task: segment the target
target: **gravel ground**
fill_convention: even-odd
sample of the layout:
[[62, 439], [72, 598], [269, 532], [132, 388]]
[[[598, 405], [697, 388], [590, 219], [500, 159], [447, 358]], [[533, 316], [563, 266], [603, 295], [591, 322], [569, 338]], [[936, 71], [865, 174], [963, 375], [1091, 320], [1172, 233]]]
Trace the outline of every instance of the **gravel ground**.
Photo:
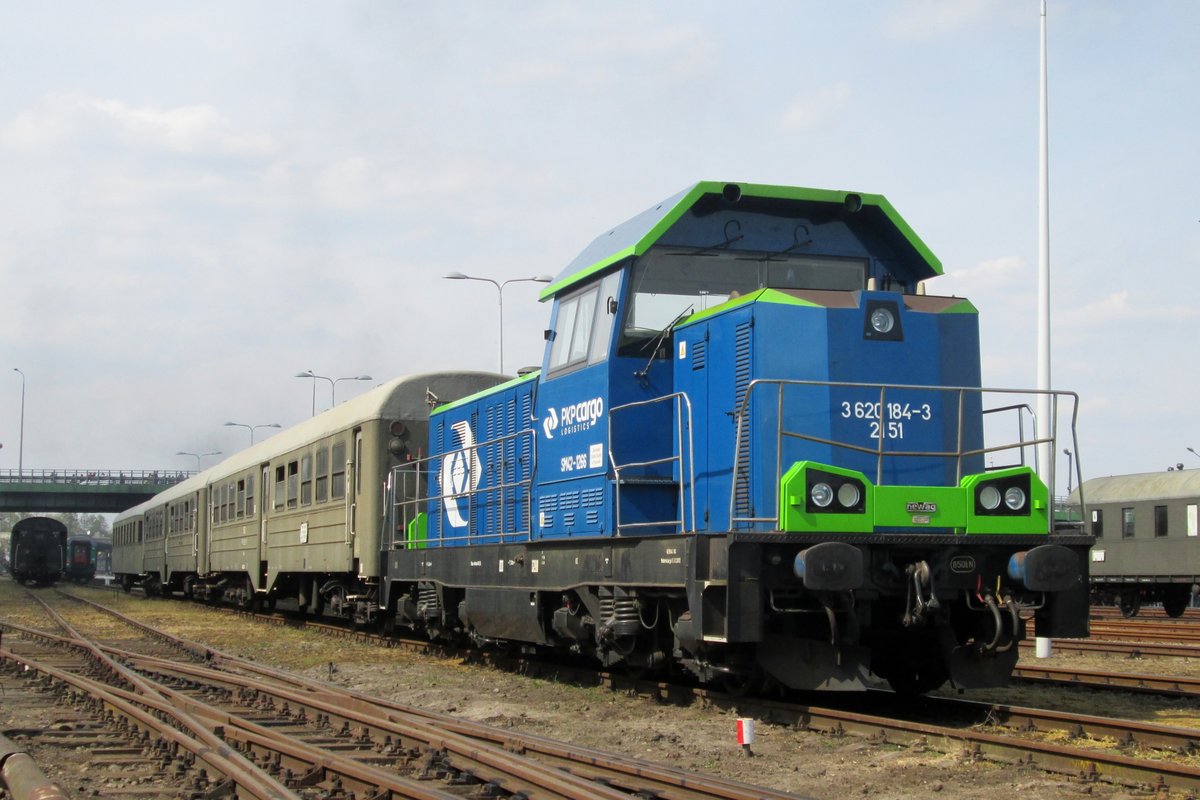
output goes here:
[[[705, 773], [711, 773], [812, 798], [866, 797], [897, 800], [930, 793], [987, 800], [1010, 800], [1015, 796], [1038, 798], [1125, 798], [1154, 796], [1147, 792], [1053, 776], [1037, 770], [968, 760], [956, 752], [944, 754], [923, 746], [876, 745], [853, 737], [838, 738], [758, 722], [752, 758], [736, 744], [734, 714], [710, 708], [669, 706], [599, 688], [574, 686], [508, 674], [490, 669], [236, 619], [202, 606], [87, 590], [88, 594], [169, 631], [227, 651], [401, 703]], [[1027, 705], [1085, 706], [1095, 713], [1119, 713], [1107, 709], [1109, 693], [1066, 693], [1052, 690], [1014, 689], [975, 693], [971, 697]], [[1137, 697], [1121, 699], [1123, 716], [1197, 727], [1194, 703]], [[0, 590], [0, 618], [40, 627], [49, 627], [34, 611], [13, 606]], [[1181, 674], [1200, 674], [1196, 660], [1162, 659], [1152, 663]], [[1109, 669], [1137, 672], [1151, 670], [1121, 659], [1105, 661]], [[1065, 665], [1080, 657], [1057, 653], [1050, 663]], [[1093, 667], [1104, 659], [1087, 656]], [[0, 712], [0, 723], [13, 726]]]

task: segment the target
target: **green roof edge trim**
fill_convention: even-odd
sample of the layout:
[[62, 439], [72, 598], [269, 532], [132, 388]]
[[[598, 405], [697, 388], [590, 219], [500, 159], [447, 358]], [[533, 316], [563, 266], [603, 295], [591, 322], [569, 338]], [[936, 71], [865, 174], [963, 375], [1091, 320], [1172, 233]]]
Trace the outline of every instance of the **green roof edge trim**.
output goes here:
[[777, 290], [769, 288], [763, 288], [737, 298], [731, 299], [709, 308], [693, 314], [677, 325], [676, 330], [748, 303], [759, 302], [814, 307], [819, 307], [817, 303], [793, 297]]
[[538, 369], [527, 374], [475, 393], [432, 409], [430, 413], [431, 418], [435, 415], [475, 401], [481, 398], [507, 389], [528, 381], [536, 379], [542, 370]]
[[961, 301], [943, 310], [941, 313], [954, 314], [954, 313], [963, 314], [978, 314], [978, 309], [970, 300], [962, 299]]
[[[855, 194], [859, 196], [864, 207], [868, 205], [878, 207], [936, 274], [944, 274], [940, 261], [884, 196], [859, 192], [747, 183], [735, 183], [741, 188], [743, 196], [748, 196], [842, 204], [848, 195]], [[539, 295], [539, 301], [544, 302], [562, 290], [579, 282], [583, 279], [627, 258], [641, 255], [705, 194], [718, 194], [731, 182], [701, 181], [695, 185], [648, 231], [635, 243], [585, 267], [568, 277], [551, 283]]]

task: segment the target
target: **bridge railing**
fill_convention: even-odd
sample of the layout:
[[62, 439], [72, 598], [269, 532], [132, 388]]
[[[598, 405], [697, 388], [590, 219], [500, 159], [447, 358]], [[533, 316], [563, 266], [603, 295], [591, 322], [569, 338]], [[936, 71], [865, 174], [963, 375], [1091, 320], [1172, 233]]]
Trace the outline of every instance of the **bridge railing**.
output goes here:
[[128, 485], [135, 486], [156, 485], [165, 487], [173, 485], [197, 473], [183, 470], [138, 470], [34, 469], [14, 470], [0, 470], [0, 484], [51, 485], [114, 486]]

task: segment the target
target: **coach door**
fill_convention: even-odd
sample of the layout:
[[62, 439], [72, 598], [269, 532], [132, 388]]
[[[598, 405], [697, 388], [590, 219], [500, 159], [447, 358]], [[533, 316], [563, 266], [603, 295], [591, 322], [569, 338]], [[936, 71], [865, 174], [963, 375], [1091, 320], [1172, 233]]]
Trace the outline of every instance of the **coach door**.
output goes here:
[[361, 472], [359, 468], [362, 463], [363, 439], [362, 429], [355, 431], [355, 443], [351, 462], [348, 466], [348, 477], [352, 494], [348, 507], [347, 544], [352, 546], [356, 534], [357, 516], [357, 510], [361, 502], [362, 482]]

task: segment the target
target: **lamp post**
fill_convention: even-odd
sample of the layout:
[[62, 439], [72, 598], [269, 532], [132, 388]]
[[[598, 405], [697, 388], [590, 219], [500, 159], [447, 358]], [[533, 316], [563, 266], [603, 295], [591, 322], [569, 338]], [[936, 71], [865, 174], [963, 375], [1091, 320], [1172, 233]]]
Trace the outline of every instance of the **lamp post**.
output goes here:
[[296, 374], [295, 377], [300, 378], [313, 378], [313, 398], [312, 413], [315, 417], [315, 379], [321, 379], [330, 382], [331, 388], [331, 409], [336, 403], [336, 384], [341, 381], [351, 380], [362, 381], [374, 380], [370, 375], [363, 375], [347, 377], [333, 378], [325, 376], [317, 375], [310, 369]]
[[282, 428], [280, 424], [276, 423], [257, 425], [252, 425], [234, 422], [226, 422], [223, 426], [234, 426], [247, 428], [250, 432], [250, 444], [254, 445], [254, 430], [260, 428]]
[[23, 434], [25, 401], [25, 387], [26, 379], [24, 373], [18, 368], [13, 368], [13, 371], [18, 372], [21, 376], [21, 395], [20, 418], [19, 455], [19, 465], [18, 470], [19, 476], [23, 476]]
[[1068, 458], [1067, 487], [1067, 492], [1069, 496], [1072, 489], [1071, 483], [1073, 471], [1072, 466], [1073, 452], [1069, 449], [1064, 449], [1063, 452]]
[[521, 282], [529, 282], [550, 283], [554, 279], [548, 275], [540, 275], [528, 278], [521, 278], [509, 279], [501, 282], [488, 278], [471, 276], [455, 271], [444, 275], [444, 279], [461, 280], [471, 280], [484, 282], [492, 284], [498, 290], [499, 320], [499, 372], [504, 373], [504, 356], [503, 333], [504, 329], [503, 318], [503, 288], [510, 283]]
[[337, 378], [332, 381], [331, 388], [331, 407], [336, 406], [336, 385], [338, 382], [350, 380], [355, 381], [369, 381], [374, 379], [369, 375], [360, 375], [358, 376]]
[[1200, 458], [1200, 454], [1196, 450], [1189, 446], [1186, 449], [1198, 458]]
[[201, 465], [200, 458], [213, 455], [221, 455], [223, 451], [214, 451], [206, 453], [196, 453], [184, 451], [178, 451], [175, 455], [184, 456], [191, 456], [197, 458], [197, 472], [201, 471]]

